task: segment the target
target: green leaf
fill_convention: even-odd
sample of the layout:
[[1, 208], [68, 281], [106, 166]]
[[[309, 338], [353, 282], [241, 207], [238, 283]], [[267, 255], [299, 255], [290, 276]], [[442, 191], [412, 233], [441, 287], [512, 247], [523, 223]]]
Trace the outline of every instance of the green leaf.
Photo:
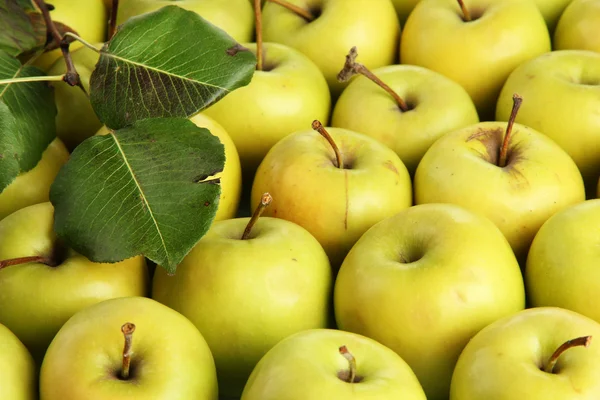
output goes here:
[[31, 2], [26, 0], [0, 0], [0, 31], [0, 49], [12, 56], [17, 56], [36, 48], [42, 47], [46, 38], [42, 38], [42, 42], [40, 44], [40, 37], [36, 33], [26, 10], [30, 10], [33, 8]]
[[130, 19], [122, 25], [112, 39], [103, 47], [99, 61], [90, 79], [91, 102], [101, 121], [110, 128], [118, 129], [141, 119], [160, 117], [189, 117], [222, 98], [231, 91], [249, 83], [255, 70], [256, 58], [254, 54], [241, 46], [225, 32], [207, 21], [194, 12], [170, 5], [153, 12], [140, 15]]
[[141, 254], [173, 273], [177, 265], [208, 230], [216, 214], [220, 193], [219, 181], [205, 179], [223, 170], [225, 160], [224, 147], [216, 136], [185, 118], [158, 118], [138, 121], [134, 125], [104, 136], [92, 136], [75, 149], [69, 161], [61, 170], [51, 188], [50, 199], [55, 208], [55, 230], [72, 248], [96, 262], [115, 262]]
[[[45, 82], [27, 82], [23, 83], [0, 84], [0, 139], [0, 192], [13, 181], [20, 172], [25, 172], [35, 167], [49, 143], [56, 137], [55, 119], [57, 111], [55, 106], [52, 88]], [[14, 58], [0, 50], [0, 80], [22, 77], [38, 76], [45, 75], [35, 67], [24, 67]]]

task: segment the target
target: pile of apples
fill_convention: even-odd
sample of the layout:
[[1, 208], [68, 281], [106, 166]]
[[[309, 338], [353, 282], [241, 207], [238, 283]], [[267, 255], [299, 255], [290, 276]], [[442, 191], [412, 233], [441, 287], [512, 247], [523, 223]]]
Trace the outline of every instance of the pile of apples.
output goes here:
[[[205, 400], [395, 399], [418, 400], [600, 399], [600, 384], [600, 256], [600, 0], [120, 0], [117, 23], [170, 4], [194, 11], [258, 55], [258, 64], [251, 82], [190, 118], [198, 126], [207, 128], [225, 145], [226, 163], [222, 173], [219, 209], [210, 230], [171, 275], [140, 255], [114, 264], [94, 263], [62, 243], [53, 229], [53, 208], [48, 196], [52, 182], [73, 151], [84, 139], [109, 132], [97, 118], [85, 93], [62, 82], [54, 82], [57, 136], [35, 168], [21, 175], [0, 194], [0, 400], [134, 399]], [[73, 28], [85, 40], [99, 47], [108, 39], [106, 24], [113, 0], [50, 0], [53, 19]], [[86, 90], [99, 56], [76, 41], [71, 46], [73, 60]], [[37, 58], [35, 65], [53, 75], [67, 71], [59, 49]]]

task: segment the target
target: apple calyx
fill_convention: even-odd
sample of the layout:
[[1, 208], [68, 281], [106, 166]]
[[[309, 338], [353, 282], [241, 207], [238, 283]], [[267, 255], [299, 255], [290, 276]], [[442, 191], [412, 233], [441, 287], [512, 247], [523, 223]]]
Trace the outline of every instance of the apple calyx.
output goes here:
[[317, 120], [312, 121], [312, 129], [319, 133], [328, 141], [330, 145], [333, 149], [335, 154], [337, 163], [336, 167], [341, 168], [339, 169], [344, 169], [343, 159], [340, 151], [338, 147], [333, 139], [323, 126], [321, 122]]
[[349, 367], [348, 371], [340, 371], [338, 374], [338, 378], [348, 383], [359, 383], [363, 379], [357, 375], [357, 369], [356, 360], [354, 356], [350, 352], [345, 345], [338, 348], [340, 354], [348, 361]]
[[523, 98], [519, 95], [516, 92], [513, 96], [513, 107], [508, 122], [502, 146], [500, 152], [498, 163], [499, 168], [504, 168], [506, 165], [508, 152], [508, 148], [511, 137], [512, 129], [519, 109], [522, 103]]
[[463, 20], [466, 22], [472, 21], [472, 18], [470, 13], [463, 0], [457, 0], [462, 11], [463, 16]]
[[0, 260], [0, 270], [6, 267], [23, 264], [30, 263], [41, 263], [51, 267], [55, 267], [58, 265], [52, 258], [44, 256], [30, 256], [26, 257], [22, 257], [5, 260]]
[[263, 50], [262, 27], [262, 19], [261, 0], [254, 0], [255, 29], [256, 37], [256, 44], [257, 48], [256, 53], [257, 61], [256, 70], [261, 71], [263, 70]]
[[268, 193], [263, 193], [260, 203], [255, 210], [242, 235], [241, 240], [246, 240], [249, 236], [253, 227], [264, 210], [267, 206], [271, 204], [272, 200], [272, 196]]
[[593, 336], [584, 336], [573, 339], [567, 341], [560, 346], [552, 355], [543, 370], [548, 373], [553, 373], [554, 368], [561, 354], [565, 351], [573, 347], [582, 346], [586, 348], [590, 345]]
[[405, 112], [411, 109], [403, 99], [392, 89], [382, 81], [365, 66], [362, 64], [355, 62], [358, 55], [356, 46], [353, 46], [350, 51], [346, 56], [346, 60], [343, 69], [338, 73], [337, 78], [338, 81], [343, 83], [349, 81], [354, 75], [359, 74], [363, 75], [375, 83], [382, 88], [393, 97], [401, 111]]
[[125, 342], [123, 350], [123, 354], [122, 367], [121, 371], [120, 378], [124, 380], [128, 380], [130, 376], [130, 372], [131, 356], [133, 354], [132, 347], [132, 337], [134, 332], [136, 328], [135, 324], [128, 322], [122, 325], [121, 330], [124, 336]]
[[308, 22], [312, 22], [315, 18], [315, 17], [310, 11], [295, 5], [287, 1], [283, 0], [266, 0], [271, 2], [282, 6], [302, 17], [308, 21]]

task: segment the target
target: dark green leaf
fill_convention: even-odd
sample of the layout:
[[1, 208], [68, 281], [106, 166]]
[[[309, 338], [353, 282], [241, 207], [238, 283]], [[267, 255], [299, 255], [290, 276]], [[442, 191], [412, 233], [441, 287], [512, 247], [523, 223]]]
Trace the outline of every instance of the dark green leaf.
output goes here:
[[0, 0], [0, 49], [12, 56], [17, 56], [35, 48], [43, 47], [45, 40], [43, 37], [41, 44], [39, 36], [34, 30], [32, 23], [26, 11], [32, 9], [31, 2], [24, 0]]
[[[0, 84], [0, 139], [0, 193], [5, 189], [20, 172], [28, 171], [37, 164], [49, 143], [56, 137], [55, 118], [57, 113], [51, 87], [45, 82], [29, 82], [23, 83]], [[22, 77], [27, 77], [45, 75], [35, 67], [24, 67], [14, 58], [0, 50], [0, 80]]]
[[176, 6], [166, 6], [161, 9], [132, 18], [123, 24], [110, 42], [103, 47], [99, 62], [90, 79], [91, 102], [101, 121], [109, 127], [115, 129], [121, 128], [141, 119], [159, 117], [189, 117], [217, 101], [233, 90], [249, 83], [255, 70], [256, 58], [254, 54], [241, 46], [225, 32], [205, 20], [196, 13]]
[[55, 231], [74, 249], [96, 262], [115, 262], [141, 254], [172, 272], [190, 250], [207, 231], [216, 215], [220, 193], [220, 185], [206, 178], [223, 170], [225, 158], [224, 149], [218, 138], [184, 118], [158, 118], [138, 121], [133, 125], [108, 135], [91, 137], [77, 147], [68, 162], [59, 173], [51, 189], [50, 198], [55, 207]]

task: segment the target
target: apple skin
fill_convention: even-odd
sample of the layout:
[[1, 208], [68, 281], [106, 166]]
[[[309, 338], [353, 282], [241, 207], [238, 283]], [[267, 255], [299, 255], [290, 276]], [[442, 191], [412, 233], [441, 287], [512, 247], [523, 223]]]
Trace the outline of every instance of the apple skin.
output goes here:
[[[54, 268], [41, 263], [30, 263], [6, 267], [0, 270], [0, 322], [10, 329], [28, 348], [36, 360], [40, 361], [49, 344], [62, 325], [77, 311], [106, 299], [136, 295], [143, 296], [148, 293], [149, 285], [148, 270], [143, 256], [138, 256], [116, 263], [94, 263], [70, 249], [65, 249], [66, 253], [61, 263]], [[47, 202], [30, 206], [15, 212], [0, 222], [0, 260], [39, 255], [51, 256], [57, 249], [57, 238], [53, 230], [54, 216], [54, 209], [51, 203]]]
[[481, 328], [498, 319], [525, 308], [525, 292], [519, 265], [508, 243], [496, 226], [490, 221], [461, 207], [449, 204], [427, 204], [412, 207], [376, 224], [361, 237], [348, 254], [338, 274], [334, 290], [335, 314], [339, 329], [364, 335], [378, 341], [398, 353], [411, 367], [420, 381], [429, 400], [447, 400], [453, 368], [464, 346]]
[[[460, 356], [453, 375], [450, 400], [479, 400], [483, 399], [496, 400], [534, 399], [588, 400], [600, 399], [600, 387], [598, 363], [600, 356], [600, 347], [597, 341], [600, 337], [600, 324], [579, 314], [564, 309], [551, 307], [528, 309], [494, 322], [480, 331], [467, 345]], [[568, 340], [587, 335], [593, 335], [591, 345], [587, 348], [577, 347], [566, 350], [559, 358], [555, 368], [555, 374], [550, 374], [541, 370], [556, 349]]]
[[165, 6], [174, 5], [195, 12], [212, 24], [222, 29], [235, 40], [239, 42], [250, 42], [254, 36], [254, 10], [247, 0], [131, 0], [120, 0], [117, 18], [117, 25], [120, 25], [130, 18], [134, 16], [149, 12], [155, 11]]
[[[567, 207], [585, 200], [585, 192], [582, 177], [572, 159], [551, 139], [526, 126], [514, 123], [508, 151], [507, 166], [503, 168], [498, 167], [498, 156], [503, 141], [507, 122], [483, 122], [447, 134], [434, 143], [424, 156], [416, 171], [414, 183], [415, 203], [450, 203], [460, 205], [490, 219], [498, 226], [510, 243], [518, 259], [524, 263], [530, 245], [537, 231], [550, 216]], [[525, 97], [522, 108], [530, 100]]]
[[37, 370], [33, 358], [27, 349], [15, 335], [6, 327], [0, 324], [0, 370], [2, 373], [0, 376], [0, 399], [15, 400], [33, 400], [38, 398], [37, 389], [38, 384], [37, 379]]
[[596, 0], [573, 0], [564, 11], [558, 23], [554, 36], [554, 48], [558, 50], [577, 49], [594, 51], [600, 53], [600, 2]]
[[278, 218], [259, 217], [247, 240], [240, 239], [250, 218], [240, 218], [216, 222], [178, 267], [174, 276], [169, 276], [164, 269], [158, 268], [154, 277], [152, 298], [180, 312], [193, 322], [209, 343], [217, 368], [221, 394], [238, 398], [254, 366], [270, 348], [289, 335], [306, 329], [326, 327], [328, 322], [332, 280], [331, 268], [325, 252], [316, 239], [300, 226]]
[[528, 126], [549, 137], [568, 153], [578, 166], [588, 189], [588, 197], [593, 197], [600, 172], [600, 119], [597, 114], [600, 107], [600, 54], [589, 51], [577, 50], [562, 50], [543, 55], [520, 66], [510, 75], [503, 88], [498, 101], [496, 115], [497, 121], [507, 121], [511, 113], [513, 93], [519, 93], [524, 99], [515, 121]]
[[379, 142], [363, 134], [340, 128], [326, 128], [340, 150], [343, 159], [352, 164], [350, 168], [337, 168], [333, 149], [319, 133], [312, 130], [299, 131], [281, 140], [269, 152], [257, 170], [251, 193], [251, 209], [255, 209], [265, 191], [273, 196], [273, 203], [264, 211], [263, 215], [285, 219], [304, 227], [319, 241], [327, 253], [333, 268], [336, 273], [346, 254], [363, 233], [374, 224], [412, 205], [412, 184], [406, 167], [393, 151]]
[[290, 0], [290, 2], [305, 9], [320, 9], [320, 15], [313, 21], [309, 23], [302, 17], [276, 3], [266, 2], [262, 12], [264, 41], [281, 43], [299, 50], [307, 56], [319, 67], [328, 83], [333, 98], [337, 98], [347, 84], [337, 81], [337, 75], [344, 65], [345, 57], [354, 45], [360, 53], [361, 63], [372, 69], [396, 63], [400, 26], [394, 7], [390, 0]]
[[[309, 127], [313, 120], [328, 121], [330, 116], [331, 102], [330, 92], [324, 77], [315, 64], [300, 52], [289, 47], [275, 43], [263, 43], [265, 65], [271, 68], [267, 71], [255, 71], [252, 80], [247, 86], [237, 89], [206, 109], [201, 113], [214, 119], [226, 129], [236, 146], [239, 153], [245, 180], [252, 181], [252, 177], [258, 166], [272, 146], [284, 137], [296, 131]], [[245, 43], [244, 46], [256, 53], [256, 43]]]
[[[374, 400], [378, 399], [395, 400], [426, 400], [423, 390], [414, 373], [406, 363], [393, 351], [372, 339], [353, 333], [328, 329], [312, 329], [292, 335], [281, 341], [264, 356], [253, 371], [246, 385], [241, 400], [295, 400], [318, 399], [341, 400], [351, 399], [360, 400]], [[346, 346], [357, 362], [357, 375], [364, 380], [351, 384], [339, 378], [339, 373], [348, 371], [348, 361], [340, 354], [338, 349], [342, 344]]]
[[63, 143], [59, 138], [55, 138], [47, 147], [37, 165], [29, 171], [19, 174], [0, 194], [0, 221], [12, 213], [22, 208], [32, 205], [49, 201], [49, 196], [50, 188], [62, 166], [69, 160], [69, 152]]
[[558, 22], [561, 16], [566, 8], [573, 0], [534, 0], [538, 8], [542, 14], [546, 22], [548, 29], [551, 34], [554, 32]]
[[[94, 135], [102, 125], [91, 105], [89, 98], [79, 87], [73, 87], [65, 82], [53, 82], [55, 100], [57, 109], [56, 128], [57, 135], [67, 147], [71, 151], [84, 140]], [[89, 95], [90, 92], [89, 81], [99, 59], [99, 54], [85, 47], [81, 47], [74, 51], [70, 52], [72, 60], [80, 78], [81, 83]], [[66, 66], [64, 59], [60, 58], [49, 68], [48, 75], [61, 75], [66, 73]], [[101, 48], [104, 43], [95, 43], [95, 48]]]
[[550, 38], [545, 21], [535, 4], [529, 0], [471, 0], [465, 3], [475, 16], [484, 12], [479, 18], [470, 22], [464, 22], [457, 0], [423, 0], [416, 5], [405, 24], [400, 43], [400, 59], [403, 64], [419, 65], [440, 73], [462, 85], [467, 91], [475, 103], [481, 120], [493, 120], [496, 101], [506, 79], [517, 66], [528, 60], [551, 50]]
[[600, 235], [600, 199], [595, 199], [574, 205], [554, 215], [545, 222], [535, 237], [528, 255], [525, 278], [528, 300], [532, 307], [555, 306], [575, 311], [600, 323], [600, 312], [594, 299], [600, 288], [600, 272], [597, 267], [600, 254], [598, 239]]
[[409, 173], [413, 175], [422, 157], [437, 138], [450, 131], [474, 124], [479, 122], [477, 111], [470, 97], [463, 87], [440, 74], [418, 66], [402, 65], [395, 65], [379, 68], [372, 71], [376, 76], [389, 86], [406, 102], [415, 108], [407, 112], [402, 112], [393, 98], [381, 88], [364, 76], [357, 77], [348, 86], [337, 100], [332, 116], [331, 125], [366, 134], [378, 140], [395, 151], [408, 169]]
[[[40, 386], [41, 400], [123, 400], [127, 399], [146, 400], [164, 399], [175, 400], [218, 400], [217, 378], [213, 358], [206, 342], [193, 324], [179, 313], [151, 299], [142, 297], [127, 297], [104, 301], [80, 311], [67, 321], [54, 338], [43, 361], [40, 374]], [[131, 379], [122, 381], [118, 376], [121, 370], [124, 341], [121, 326], [128, 321], [136, 325], [132, 338]]]

